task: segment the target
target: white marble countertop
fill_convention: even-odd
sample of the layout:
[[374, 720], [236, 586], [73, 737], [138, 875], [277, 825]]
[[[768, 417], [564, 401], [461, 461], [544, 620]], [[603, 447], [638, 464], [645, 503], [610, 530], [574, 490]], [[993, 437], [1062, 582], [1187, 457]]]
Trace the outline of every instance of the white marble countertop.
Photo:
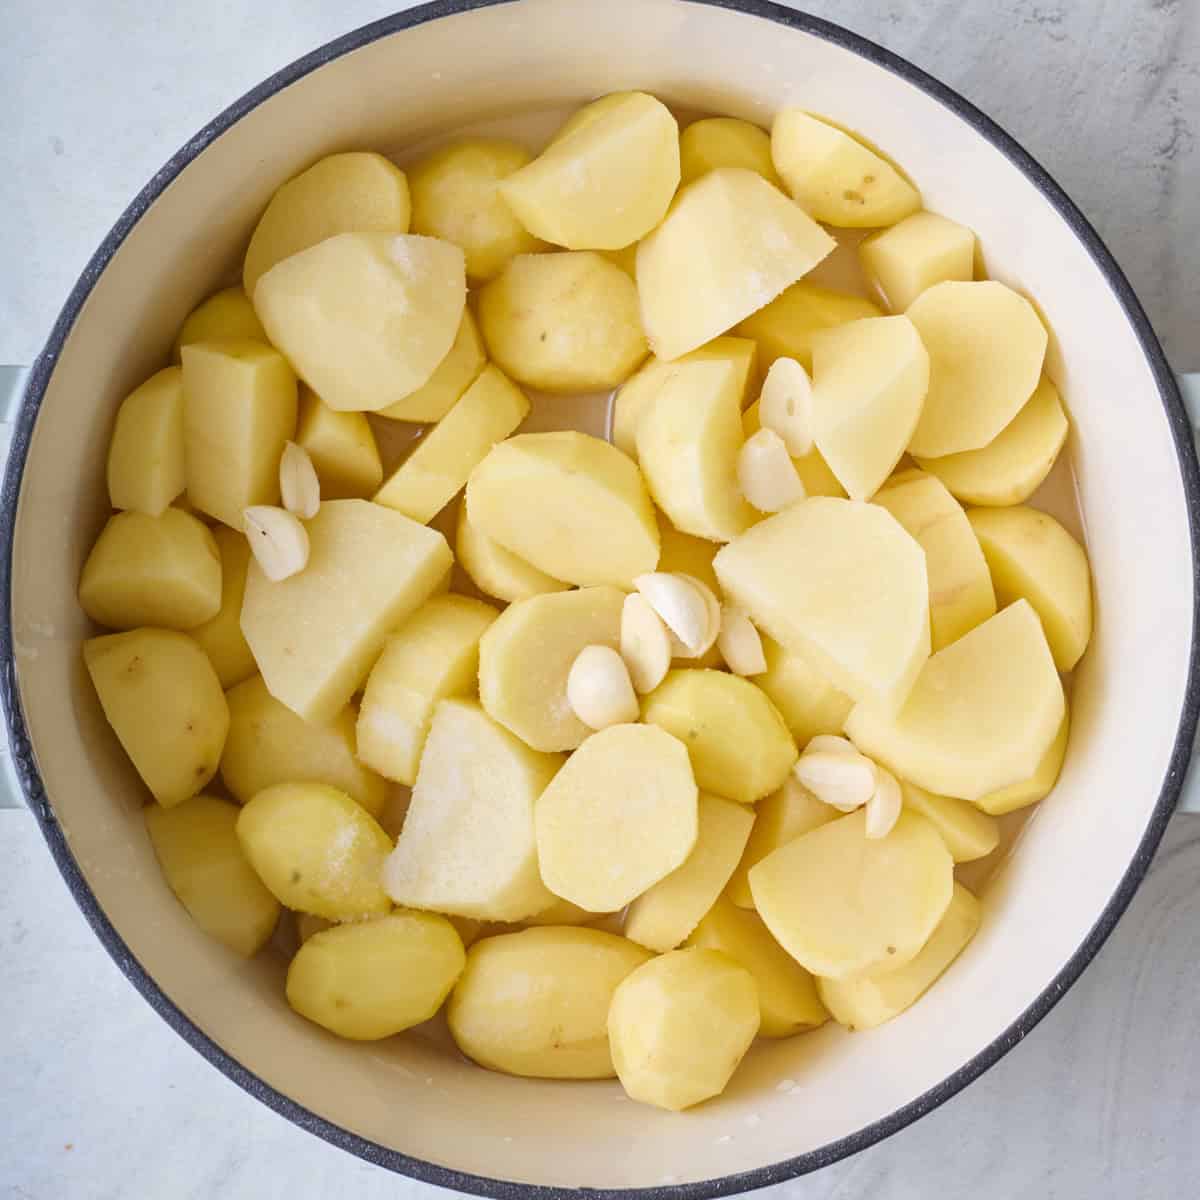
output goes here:
[[[0, 811], [0, 1199], [5, 1200], [254, 1200], [435, 1195], [433, 1190], [366, 1165], [310, 1137], [246, 1096], [187, 1047], [136, 995], [86, 927], [25, 811]], [[1078, 985], [1026, 1041], [959, 1097], [888, 1142], [831, 1169], [775, 1190], [777, 1195], [817, 1200], [910, 1200], [971, 1195], [976, 1200], [1173, 1200], [1195, 1194], [1200, 1174], [1200, 1039], [1195, 1016], [1200, 984], [1200, 816], [1174, 821], [1149, 878], [1109, 943]], [[402, 5], [375, 0], [213, 0], [204, 6], [119, 0], [7, 0], [0, 64], [0, 364], [31, 361], [80, 268], [134, 192], [207, 119], [265, 75], [323, 41]], [[1177, 369], [1200, 369], [1200, 1], [1188, 0], [813, 0], [803, 7], [848, 25], [929, 69], [997, 118], [1045, 164], [1092, 219], [1132, 279]]]

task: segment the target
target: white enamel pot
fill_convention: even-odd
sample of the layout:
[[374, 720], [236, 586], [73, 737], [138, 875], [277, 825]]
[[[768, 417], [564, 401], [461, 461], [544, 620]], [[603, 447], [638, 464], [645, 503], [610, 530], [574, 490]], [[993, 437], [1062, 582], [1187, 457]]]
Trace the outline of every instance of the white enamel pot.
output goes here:
[[[1015, 1045], [1065, 992], [1106, 938], [1143, 875], [1181, 791], [1197, 717], [1195, 590], [1200, 483], [1185, 410], [1160, 348], [1125, 278], [1086, 221], [1042, 168], [980, 112], [918, 69], [840, 28], [758, 0], [446, 0], [376, 23], [330, 44], [270, 78], [203, 129], [145, 186], [95, 255], [68, 300], [19, 404], [3, 497], [0, 566], [4, 699], [20, 783], [64, 876], [100, 938], [142, 996], [198, 1051], [254, 1095], [305, 1128], [377, 1164], [439, 1185], [498, 1197], [581, 1188], [704, 1198], [749, 1189], [816, 1169], [892, 1133], [953, 1095]], [[279, 959], [236, 960], [193, 926], [160, 877], [139, 817], [144, 795], [100, 714], [80, 663], [79, 642], [89, 631], [74, 599], [80, 565], [106, 514], [103, 460], [118, 400], [165, 361], [172, 336], [191, 306], [231, 276], [257, 214], [278, 182], [325, 152], [352, 147], [393, 148], [488, 115], [573, 103], [636, 86], [686, 107], [768, 121], [787, 103], [827, 113], [888, 149], [919, 183], [929, 206], [977, 229], [991, 274], [1034, 295], [1056, 333], [1048, 366], [1072, 410], [1072, 453], [1098, 597], [1096, 639], [1077, 674], [1071, 747], [1062, 779], [986, 892], [983, 929], [953, 971], [917, 1007], [879, 1030], [850, 1036], [836, 1028], [754, 1048], [723, 1099], [678, 1116], [622, 1101], [618, 1084], [525, 1081], [486, 1072], [414, 1038], [363, 1046], [336, 1041], [286, 1008]]]

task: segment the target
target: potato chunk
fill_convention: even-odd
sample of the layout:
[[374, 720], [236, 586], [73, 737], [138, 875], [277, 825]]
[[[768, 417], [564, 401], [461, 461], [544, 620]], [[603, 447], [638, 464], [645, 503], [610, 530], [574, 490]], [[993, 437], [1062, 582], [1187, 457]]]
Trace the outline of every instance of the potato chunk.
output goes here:
[[243, 284], [246, 294], [253, 297], [258, 279], [279, 262], [338, 234], [368, 232], [405, 234], [409, 229], [410, 199], [406, 175], [379, 153], [351, 152], [327, 156], [282, 185], [273, 195], [251, 238], [243, 269]]
[[537, 159], [508, 177], [500, 186], [501, 195], [526, 229], [539, 238], [573, 249], [619, 249], [641, 238], [661, 221], [680, 181], [678, 125], [668, 109], [654, 97], [642, 92], [623, 92], [604, 97], [576, 112]]
[[598, 587], [541, 595], [513, 603], [484, 633], [479, 645], [479, 684], [481, 701], [490, 716], [533, 748], [544, 752], [574, 749], [593, 733], [575, 714], [567, 699], [566, 687], [569, 670], [581, 650], [590, 644], [618, 648], [624, 594], [616, 588]]
[[566, 393], [608, 390], [624, 382], [646, 356], [648, 349], [639, 314], [637, 289], [626, 273], [597, 253], [580, 251], [517, 256], [498, 277], [484, 287], [479, 298], [479, 321], [491, 357], [518, 382], [544, 391]]
[[631, 1098], [677, 1112], [721, 1093], [758, 1032], [760, 1017], [755, 977], [728, 955], [712, 949], [688, 948], [654, 958], [630, 974], [617, 988], [609, 1013], [608, 1026], [615, 1071]]
[[367, 418], [360, 412], [338, 412], [328, 407], [311, 389], [302, 388], [300, 394], [300, 416], [295, 440], [309, 455], [317, 472], [323, 500], [369, 497], [380, 485], [383, 475], [379, 449]]
[[969, 281], [973, 280], [976, 240], [973, 231], [942, 216], [928, 212], [917, 212], [890, 228], [865, 239], [859, 246], [859, 258], [868, 279], [881, 291], [892, 312], [904, 312], [918, 296], [929, 287], [948, 280]]
[[1016, 416], [1032, 395], [1040, 378], [1048, 340], [1047, 331], [1029, 301], [1004, 285], [993, 281], [967, 282], [948, 281], [929, 288], [909, 307], [907, 315], [916, 326], [930, 357], [930, 380], [925, 405], [909, 448], [915, 456], [933, 458], [986, 447]]
[[762, 638], [767, 671], [754, 677], [754, 682], [774, 704], [798, 744], [805, 745], [815, 735], [840, 733], [853, 704], [852, 700], [837, 688], [801, 653], [787, 651], [770, 637]]
[[364, 682], [389, 633], [433, 593], [449, 570], [453, 559], [442, 535], [382, 506], [359, 500], [323, 502], [316, 517], [307, 523], [311, 554], [306, 569], [282, 582], [270, 582], [254, 562], [248, 572], [241, 626], [270, 692], [305, 720], [319, 724], [332, 718]]
[[177, 367], [168, 367], [158, 372], [126, 397], [118, 411], [107, 459], [107, 480], [110, 502], [115, 509], [139, 511], [149, 516], [159, 516], [186, 487], [184, 437], [182, 371]]
[[380, 416], [412, 422], [435, 422], [441, 420], [476, 379], [486, 364], [486, 355], [476, 322], [469, 308], [464, 308], [459, 327], [450, 350], [438, 365], [426, 383], [397, 402], [379, 411]]
[[1040, 801], [1048, 795], [1055, 785], [1061, 771], [1069, 739], [1069, 711], [1066, 711], [1054, 740], [1043, 756], [1033, 774], [1025, 779], [978, 798], [974, 803], [982, 812], [996, 816], [1002, 815]]
[[569, 585], [546, 574], [511, 552], [477, 528], [469, 519], [468, 506], [464, 503], [459, 506], [456, 529], [455, 552], [459, 564], [479, 590], [502, 601], [509, 603], [530, 598], [536, 595], [567, 590]]
[[614, 1074], [607, 1024], [610, 1003], [617, 986], [636, 968], [651, 958], [649, 952], [624, 938], [596, 930], [550, 927], [490, 937], [471, 948], [466, 967], [449, 1003], [447, 1015], [450, 1031], [460, 1051], [482, 1066], [517, 1076], [577, 1079], [611, 1078]]
[[926, 944], [911, 962], [895, 970], [869, 978], [841, 980], [821, 979], [818, 985], [821, 998], [835, 1019], [852, 1031], [873, 1028], [895, 1017], [915, 1003], [950, 966], [974, 935], [979, 925], [981, 913], [978, 901], [965, 887], [955, 883], [950, 905]]
[[847, 719], [845, 730], [861, 750], [897, 774], [932, 792], [972, 801], [1032, 776], [1057, 733], [1065, 711], [1063, 689], [1039, 618], [1029, 603], [1021, 599], [928, 659], [902, 709], [890, 716], [860, 702]]
[[216, 674], [201, 648], [184, 633], [147, 628], [85, 640], [82, 655], [105, 715], [136, 770], [156, 800], [165, 807], [175, 806], [200, 791], [216, 773], [229, 722], [228, 708]]
[[561, 765], [561, 757], [533, 752], [471, 701], [443, 700], [436, 708], [401, 835], [383, 871], [383, 886], [397, 903], [483, 920], [516, 922], [547, 908], [556, 898], [541, 882], [534, 829], [534, 805]]
[[697, 790], [685, 747], [663, 730], [642, 725], [615, 725], [591, 736], [571, 755], [537, 802], [535, 813], [538, 859], [543, 879], [552, 892], [591, 912], [617, 911], [680, 866], [694, 849], [698, 831]]
[[741, 803], [752, 803], [780, 787], [797, 758], [797, 748], [778, 711], [762, 691], [748, 680], [718, 670], [671, 670], [661, 684], [643, 700], [643, 720], [666, 730], [686, 746], [699, 787]]
[[1041, 621], [1059, 672], [1071, 671], [1087, 648], [1092, 631], [1092, 602], [1090, 572], [1086, 552], [1061, 524], [1045, 512], [1021, 506], [999, 509], [973, 509], [966, 514], [980, 542], [1001, 606], [1023, 597], [1032, 605]]
[[294, 437], [297, 420], [297, 387], [295, 377], [283, 356], [271, 347], [252, 341], [197, 343], [183, 348], [184, 437], [188, 501], [197, 509], [240, 531], [243, 511], [247, 506], [279, 503], [279, 461], [286, 442]]
[[795, 107], [779, 111], [772, 126], [771, 145], [773, 162], [791, 195], [814, 219], [836, 226], [851, 228], [892, 225], [921, 208], [921, 195], [892, 165], [853, 136], [829, 122]]
[[242, 632], [240, 622], [250, 555], [249, 545], [244, 534], [220, 525], [212, 533], [220, 556], [221, 574], [221, 593], [220, 608], [212, 618], [188, 631], [210, 658], [222, 686], [226, 690], [254, 675], [258, 671], [253, 656]]
[[387, 790], [383, 779], [362, 765], [355, 756], [355, 713], [348, 705], [329, 722], [321, 725], [308, 724], [270, 694], [261, 677], [256, 675], [228, 691], [226, 698], [230, 713], [230, 725], [221, 759], [221, 777], [238, 802], [246, 804], [259, 792], [278, 783], [320, 782], [344, 792], [376, 818], [384, 808]]
[[937, 828], [956, 863], [976, 860], [990, 854], [999, 844], [999, 827], [995, 819], [966, 801], [931, 793], [903, 779], [900, 783], [905, 807], [925, 817]]
[[717, 167], [741, 167], [754, 171], [776, 187], [782, 187], [771, 158], [770, 137], [763, 129], [748, 122], [731, 118], [713, 117], [691, 122], [680, 135], [681, 184], [686, 185]]
[[626, 915], [624, 933], [633, 941], [661, 953], [679, 946], [692, 932], [720, 895], [740, 859], [754, 821], [754, 812], [738, 804], [701, 792], [698, 801], [698, 832], [695, 847], [684, 863], [633, 901]]
[[864, 812], [859, 810], [785, 844], [752, 869], [749, 878], [756, 909], [775, 938], [792, 957], [813, 974], [837, 980], [895, 969], [911, 961], [929, 938], [950, 903], [953, 884], [953, 860], [936, 828], [922, 816], [905, 811], [885, 838], [867, 839]]
[[416, 781], [419, 759], [432, 721], [435, 705], [446, 697], [470, 695], [476, 688], [480, 638], [499, 613], [481, 601], [458, 595], [443, 595], [428, 600], [389, 639], [368, 678], [357, 720], [357, 752], [361, 761], [388, 778], [410, 786]]
[[282, 907], [257, 876], [243, 854], [236, 835], [237, 806], [213, 797], [197, 795], [168, 810], [155, 804], [144, 811], [148, 833], [162, 872], [173, 893], [201, 929], [243, 957], [251, 957], [271, 937]]
[[253, 295], [255, 307], [272, 343], [286, 354], [299, 375], [333, 410], [376, 411], [395, 404], [427, 383], [451, 348], [461, 322], [466, 296], [464, 259], [460, 248], [433, 238], [381, 233], [342, 233], [299, 252], [277, 264], [260, 279]]
[[836, 687], [857, 700], [870, 700], [890, 708], [901, 704], [930, 652], [928, 584], [924, 553], [914, 539], [883, 508], [859, 502], [817, 496], [761, 522], [719, 552], [713, 563], [727, 598], [744, 608], [756, 624], [784, 647], [802, 655]]
[[777, 189], [751, 170], [722, 166], [684, 188], [664, 221], [638, 245], [637, 280], [644, 326], [653, 351], [660, 359], [674, 359], [726, 332], [767, 303], [824, 259], [834, 249], [833, 239]]
[[131, 629], [142, 625], [189, 630], [211, 619], [220, 609], [222, 580], [220, 555], [211, 531], [200, 520], [176, 508], [167, 508], [157, 517], [134, 511], [121, 512], [110, 517], [84, 564], [79, 586], [79, 603], [91, 619], [111, 629]]
[[462, 941], [448, 919], [431, 913], [398, 911], [365, 923], [340, 925], [315, 934], [304, 942], [289, 966], [286, 987], [287, 1001], [296, 1012], [339, 1036], [355, 1040], [376, 1040], [389, 1037], [433, 1017], [461, 974], [465, 960]]
[[182, 325], [173, 347], [172, 362], [180, 363], [182, 346], [201, 342], [234, 339], [246, 339], [267, 342], [266, 334], [245, 291], [239, 285], [221, 290], [209, 297], [190, 313]]
[[659, 540], [652, 502], [637, 467], [614, 447], [600, 439], [572, 431], [521, 434], [496, 445], [470, 476], [465, 497], [470, 521], [486, 535], [551, 577], [581, 586], [610, 584], [631, 589], [634, 577], [654, 570], [659, 557]]

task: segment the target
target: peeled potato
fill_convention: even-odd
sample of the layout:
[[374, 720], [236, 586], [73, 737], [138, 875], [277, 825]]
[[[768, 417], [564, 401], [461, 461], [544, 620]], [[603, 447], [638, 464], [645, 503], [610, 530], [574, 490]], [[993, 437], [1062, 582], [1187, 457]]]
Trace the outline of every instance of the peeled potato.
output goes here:
[[464, 308], [460, 324], [451, 348], [426, 383], [397, 402], [379, 411], [379, 416], [414, 422], [435, 422], [441, 420], [476, 379], [486, 364], [486, 354], [477, 324], [469, 308]]
[[496, 139], [467, 139], [455, 141], [420, 160], [409, 171], [413, 232], [441, 238], [463, 248], [467, 273], [472, 280], [485, 281], [499, 273], [515, 255], [538, 251], [541, 242], [525, 230], [500, 192], [502, 182], [531, 161], [531, 154], [518, 143]]
[[487, 536], [553, 578], [582, 586], [609, 584], [630, 588], [635, 577], [654, 570], [660, 553], [653, 506], [637, 467], [609, 443], [582, 433], [563, 431], [517, 435], [497, 445], [473, 472], [467, 486], [466, 501], [470, 521]]
[[719, 552], [713, 563], [727, 598], [742, 607], [760, 628], [788, 649], [802, 655], [837, 688], [854, 698], [893, 707], [903, 702], [929, 653], [928, 584], [923, 550], [892, 516], [875, 505], [818, 496], [806, 500], [761, 522]]
[[1046, 513], [1028, 507], [1016, 506], [1008, 508], [973, 509], [966, 514], [985, 555], [999, 604], [1006, 605], [1022, 597], [1030, 602], [1041, 621], [1058, 669], [1063, 672], [1072, 670], [1086, 649], [1092, 631], [1092, 604], [1090, 570], [1085, 551], [1060, 523]]
[[295, 1011], [340, 1036], [355, 1040], [375, 1040], [389, 1037], [433, 1017], [462, 972], [466, 956], [458, 934], [448, 919], [431, 913], [398, 911], [369, 922], [339, 925], [313, 935], [302, 945], [289, 966], [286, 988], [288, 1002]]
[[905, 314], [913, 321], [930, 356], [929, 388], [921, 418], [908, 448], [914, 456], [932, 458], [985, 448], [1013, 420], [1032, 395], [1039, 382], [1048, 341], [1047, 331], [1029, 301], [1004, 285], [994, 281], [948, 282], [934, 285], [922, 293]]
[[212, 618], [188, 631], [211, 660], [223, 689], [227, 690], [256, 673], [257, 667], [241, 629], [240, 620], [250, 555], [249, 545], [244, 534], [220, 525], [212, 533], [219, 553], [221, 568], [221, 595], [220, 608]]
[[523, 920], [521, 924], [527, 927], [562, 926], [581, 926], [597, 920], [597, 914], [589, 912], [570, 902], [557, 898], [550, 906], [534, 915]]
[[903, 312], [928, 287], [947, 280], [968, 281], [973, 279], [976, 238], [972, 230], [942, 216], [928, 212], [918, 212], [861, 242], [858, 250], [860, 262], [869, 280], [882, 293], [892, 312]]
[[410, 805], [401, 834], [383, 872], [383, 885], [396, 903], [483, 920], [518, 921], [542, 911], [555, 900], [540, 876], [534, 828], [534, 804], [561, 766], [561, 756], [533, 752], [471, 701], [451, 699], [438, 703], [424, 747]]
[[782, 949], [756, 914], [737, 907], [726, 897], [720, 897], [688, 939], [688, 946], [719, 950], [750, 972], [755, 981], [760, 1011], [759, 1036], [771, 1038], [787, 1037], [820, 1026], [828, 1016], [817, 994], [817, 986], [812, 976]]
[[936, 477], [915, 470], [897, 474], [874, 498], [874, 502], [889, 511], [920, 545], [925, 553], [929, 590], [932, 649], [938, 651], [996, 613], [996, 600], [987, 561], [963, 509]]
[[530, 598], [535, 595], [566, 590], [569, 585], [546, 574], [503, 547], [476, 527], [469, 519], [468, 506], [464, 503], [459, 506], [456, 529], [455, 552], [458, 563], [480, 591], [508, 603]]
[[680, 866], [696, 846], [698, 826], [696, 785], [685, 747], [663, 730], [643, 725], [614, 725], [592, 735], [573, 753], [537, 801], [535, 812], [538, 861], [543, 879], [551, 892], [591, 912], [611, 912], [623, 907]]
[[786, 650], [771, 638], [762, 637], [767, 671], [754, 677], [754, 682], [773, 702], [796, 741], [802, 746], [819, 734], [839, 734], [853, 705], [852, 700], [835, 686], [801, 653]]
[[925, 664], [904, 706], [892, 716], [860, 702], [846, 721], [846, 733], [863, 752], [928, 791], [973, 801], [1031, 776], [1057, 734], [1066, 708], [1062, 686], [1038, 616], [1026, 600], [1014, 603], [932, 657]]
[[618, 649], [624, 593], [613, 587], [593, 587], [536, 596], [511, 604], [482, 636], [479, 648], [479, 684], [481, 701], [490, 716], [535, 749], [546, 752], [575, 749], [593, 732], [576, 716], [567, 699], [567, 677], [577, 655], [588, 645], [598, 645]]
[[[829, 467], [818, 448], [814, 446], [807, 455], [792, 458], [792, 462], [808, 496], [829, 496], [846, 499], [846, 491]], [[762, 428], [757, 400], [744, 411], [742, 420], [744, 437], [748, 440]]]
[[677, 121], [657, 98], [641, 92], [625, 92], [604, 97], [575, 113], [536, 160], [509, 176], [500, 186], [501, 195], [524, 226], [536, 237], [573, 249], [618, 249], [638, 240], [661, 222], [680, 180], [680, 159]]
[[908, 1008], [928, 990], [960, 954], [977, 930], [981, 915], [979, 903], [968, 890], [956, 882], [950, 904], [928, 941], [912, 961], [896, 970], [872, 977], [843, 980], [821, 979], [818, 984], [821, 999], [837, 1021], [851, 1030], [863, 1030], [873, 1028], [893, 1018]]
[[415, 235], [376, 233], [341, 233], [286, 258], [262, 276], [252, 294], [256, 310], [272, 343], [284, 352], [300, 377], [334, 410], [378, 411], [397, 403], [428, 382], [453, 345], [467, 300], [463, 251], [449, 243]]
[[181, 361], [181, 350], [184, 345], [217, 340], [240, 339], [266, 341], [266, 334], [245, 291], [239, 285], [219, 291], [200, 304], [184, 321], [173, 347], [172, 360], [175, 364]]
[[775, 938], [792, 957], [813, 974], [833, 979], [846, 979], [896, 969], [911, 961], [930, 937], [950, 903], [953, 884], [953, 860], [935, 826], [913, 812], [904, 812], [885, 838], [866, 838], [865, 812], [861, 809], [785, 844], [752, 869], [749, 878], [756, 909]]
[[247, 295], [254, 297], [257, 281], [277, 263], [338, 234], [368, 232], [404, 234], [409, 230], [410, 200], [406, 176], [382, 155], [366, 152], [351, 152], [327, 156], [284, 184], [275, 192], [252, 236], [243, 267], [243, 284]]
[[300, 413], [295, 441], [310, 455], [319, 480], [322, 500], [367, 498], [379, 487], [383, 475], [379, 449], [367, 418], [361, 412], [339, 412], [328, 407], [309, 388], [301, 388]]
[[120, 512], [110, 517], [84, 564], [79, 586], [79, 603], [91, 619], [111, 629], [132, 629], [142, 625], [187, 630], [214, 618], [221, 605], [222, 574], [220, 556], [211, 531], [201, 521], [178, 509], [168, 508], [158, 517], [135, 511]]
[[178, 367], [168, 367], [157, 373], [127, 396], [119, 408], [109, 448], [107, 464], [107, 482], [110, 501], [114, 508], [139, 511], [149, 516], [159, 516], [186, 487], [184, 439], [182, 373]]
[[976, 860], [990, 854], [999, 844], [999, 827], [994, 818], [979, 810], [977, 806], [966, 801], [931, 793], [906, 780], [900, 780], [904, 806], [928, 819], [937, 828], [956, 863]]
[[643, 700], [643, 720], [660, 727], [678, 738], [687, 749], [699, 787], [741, 803], [752, 803], [780, 787], [797, 758], [797, 748], [782, 719], [770, 700], [750, 681], [725, 672], [701, 669], [671, 670], [661, 684]]
[[361, 761], [385, 777], [410, 786], [415, 783], [421, 754], [437, 702], [447, 697], [470, 695], [476, 688], [480, 638], [498, 615], [497, 610], [481, 601], [455, 594], [432, 597], [391, 635], [368, 678], [357, 718], [357, 754]]
[[724, 952], [703, 948], [688, 948], [657, 957], [632, 972], [616, 989], [607, 1020], [614, 1066], [625, 1091], [634, 1099], [676, 1112], [721, 1093], [758, 1032], [760, 1019], [757, 989], [753, 975]]
[[662, 223], [638, 245], [637, 284], [645, 330], [652, 350], [660, 359], [674, 359], [727, 332], [813, 268], [834, 249], [834, 240], [781, 192], [751, 170], [721, 166], [684, 188]]
[[904, 452], [920, 417], [929, 381], [929, 357], [913, 324], [904, 315], [851, 322], [813, 335], [812, 431], [815, 445], [851, 499], [869, 499], [889, 475]]
[[203, 651], [188, 635], [166, 630], [146, 628], [123, 633], [92, 638], [83, 643], [83, 659], [98, 695], [105, 716], [144, 783], [159, 803], [168, 808], [198, 793], [215, 775], [229, 722], [228, 707], [217, 676]]
[[460, 1051], [482, 1066], [517, 1076], [578, 1079], [610, 1078], [615, 1074], [609, 1044], [607, 1020], [611, 998], [618, 985], [636, 968], [651, 958], [649, 952], [625, 938], [592, 929], [540, 928], [488, 938], [473, 947], [447, 1010], [449, 1029]]
[[639, 313], [637, 289], [626, 273], [597, 253], [577, 251], [521, 255], [511, 260], [502, 273], [483, 288], [479, 298], [479, 321], [491, 357], [518, 382], [544, 391], [569, 393], [609, 390], [629, 377], [648, 353]]
[[716, 901], [738, 864], [755, 819], [753, 812], [739, 804], [701, 792], [698, 799], [698, 831], [695, 846], [683, 864], [635, 899], [628, 909], [624, 927], [625, 937], [661, 954], [683, 943]]
[[1061, 771], [1069, 739], [1069, 711], [1066, 711], [1054, 740], [1043, 756], [1033, 774], [1024, 780], [980, 797], [974, 801], [976, 807], [988, 814], [999, 816], [1040, 801], [1048, 795], [1055, 785]]
[[681, 172], [681, 182], [684, 186], [717, 167], [741, 167], [754, 171], [776, 187], [781, 186], [771, 159], [770, 136], [762, 129], [748, 122], [731, 118], [715, 117], [694, 121], [681, 132], [679, 140]]
[[790, 107], [777, 113], [771, 132], [772, 161], [793, 198], [815, 219], [836, 226], [852, 228], [891, 225], [921, 208], [921, 195], [892, 165], [852, 135], [800, 109]]
[[236, 836], [237, 806], [210, 796], [197, 795], [168, 810], [155, 804], [144, 811], [147, 829], [156, 857], [170, 888], [199, 927], [242, 957], [251, 957], [271, 936], [281, 911], [279, 903], [258, 878], [243, 854]]

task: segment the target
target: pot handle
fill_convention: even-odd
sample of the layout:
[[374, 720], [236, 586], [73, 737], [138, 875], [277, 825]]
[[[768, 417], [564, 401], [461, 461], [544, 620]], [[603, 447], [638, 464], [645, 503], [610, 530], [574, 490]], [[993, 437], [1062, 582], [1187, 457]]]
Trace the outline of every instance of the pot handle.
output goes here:
[[[0, 365], [0, 476], [7, 461], [14, 417], [23, 394], [29, 371], [26, 367]], [[0, 742], [0, 809], [24, 807], [23, 793], [12, 758], [9, 741], [6, 735]]]

